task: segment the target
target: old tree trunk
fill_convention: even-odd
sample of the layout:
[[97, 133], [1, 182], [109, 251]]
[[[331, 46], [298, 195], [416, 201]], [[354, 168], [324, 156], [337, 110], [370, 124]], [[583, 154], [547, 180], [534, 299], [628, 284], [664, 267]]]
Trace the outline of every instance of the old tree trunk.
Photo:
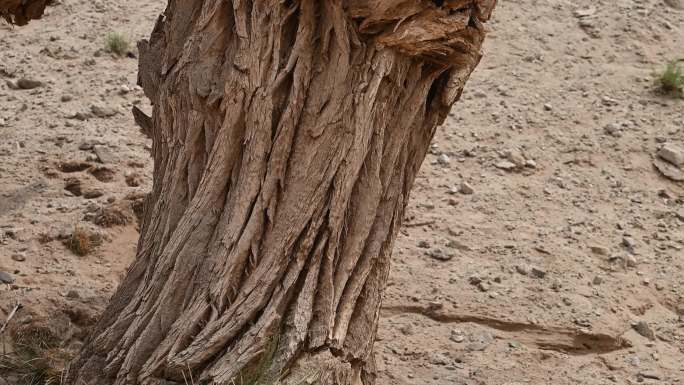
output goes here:
[[172, 384], [374, 384], [373, 348], [382, 293], [387, 279], [392, 247], [412, 185], [437, 126], [443, 121], [479, 60], [485, 22], [489, 17], [496, 0], [259, 0], [170, 0], [164, 15], [160, 17], [149, 42], [141, 42], [141, 84], [154, 105], [151, 129], [154, 145], [154, 185], [147, 206], [136, 259], [79, 357], [71, 365], [66, 383], [99, 385]]
[[0, 0], [0, 16], [10, 23], [12, 24], [23, 25], [27, 24], [32, 19], [37, 19], [41, 17], [47, 4], [51, 3], [53, 0]]

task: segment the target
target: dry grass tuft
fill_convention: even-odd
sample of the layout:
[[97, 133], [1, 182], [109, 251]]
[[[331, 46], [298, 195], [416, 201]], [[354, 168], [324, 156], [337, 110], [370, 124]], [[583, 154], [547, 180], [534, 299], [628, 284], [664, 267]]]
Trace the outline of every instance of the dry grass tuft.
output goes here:
[[120, 57], [124, 56], [128, 53], [130, 48], [130, 44], [127, 38], [123, 34], [116, 32], [111, 32], [106, 36], [105, 41], [105, 47], [106, 51]]
[[15, 385], [60, 385], [62, 381], [62, 375], [67, 364], [72, 357], [62, 347], [62, 342], [56, 330], [50, 326], [50, 322], [45, 321], [27, 323], [12, 329], [12, 337], [16, 351], [12, 354], [6, 355], [0, 355], [0, 375], [11, 375], [20, 381]]
[[62, 382], [62, 375], [65, 365], [68, 360], [66, 353], [60, 349], [42, 352], [40, 355], [30, 355], [24, 354], [16, 355], [0, 355], [0, 373], [8, 373], [18, 378], [19, 382], [15, 385], [60, 385]]
[[36, 321], [12, 328], [12, 337], [16, 345], [22, 347], [19, 350], [25, 351], [34, 354], [38, 354], [38, 352], [59, 347], [61, 341], [54, 328], [51, 328], [48, 321], [44, 321], [40, 322]]
[[658, 74], [656, 82], [660, 91], [665, 94], [675, 97], [680, 97], [684, 98], [684, 59], [680, 59], [668, 63], [665, 69], [662, 73]]
[[71, 237], [66, 240], [67, 247], [75, 254], [81, 256], [85, 256], [89, 254], [98, 246], [102, 243], [102, 239], [100, 235], [89, 232], [77, 225], [71, 235]]

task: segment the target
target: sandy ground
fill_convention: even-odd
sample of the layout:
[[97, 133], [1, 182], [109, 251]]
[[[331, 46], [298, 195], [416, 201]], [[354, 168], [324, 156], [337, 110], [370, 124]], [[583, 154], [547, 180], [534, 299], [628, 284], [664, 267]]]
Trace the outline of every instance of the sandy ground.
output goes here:
[[[396, 250], [376, 348], [380, 385], [401, 384], [684, 384], [684, 185], [664, 177], [652, 166], [657, 151], [665, 142], [684, 147], [684, 101], [665, 98], [654, 92], [653, 73], [673, 58], [684, 57], [684, 10], [677, 10], [678, 0], [565, 1], [503, 0], [496, 12], [484, 58], [461, 100], [437, 135], [417, 183]], [[117, 30], [133, 41], [146, 37], [165, 2], [64, 0], [49, 9], [44, 20], [16, 30], [0, 24], [0, 279], [15, 281], [0, 290], [0, 320], [4, 320], [18, 300], [25, 305], [15, 323], [47, 317], [54, 323], [63, 322], [73, 348], [116, 286], [134, 254], [137, 235], [131, 207], [150, 186], [149, 142], [138, 132], [128, 111], [134, 104], [147, 109], [143, 94], [136, 86], [136, 59], [114, 57], [103, 50], [106, 33]], [[98, 235], [102, 244], [88, 256], [77, 256], [63, 245], [75, 228]], [[42, 86], [27, 90], [12, 89], [21, 77], [43, 82]], [[102, 227], [123, 218], [126, 226]]]

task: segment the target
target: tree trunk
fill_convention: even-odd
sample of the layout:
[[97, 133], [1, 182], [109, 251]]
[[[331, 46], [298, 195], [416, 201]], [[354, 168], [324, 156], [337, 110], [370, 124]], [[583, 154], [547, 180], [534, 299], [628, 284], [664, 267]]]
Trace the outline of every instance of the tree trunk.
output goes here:
[[24, 25], [28, 23], [32, 19], [37, 19], [41, 17], [47, 4], [51, 3], [53, 0], [0, 0], [0, 16], [6, 20], [11, 24]]
[[154, 105], [151, 133], [154, 143], [154, 185], [146, 207], [136, 259], [88, 342], [69, 370], [67, 384], [117, 385], [156, 384], [374, 384], [373, 348], [382, 294], [388, 274], [392, 247], [415, 178], [438, 124], [442, 123], [479, 59], [486, 21], [496, 0], [419, 1], [415, 0], [170, 0], [164, 16], [160, 17], [149, 42], [140, 42], [140, 82]]

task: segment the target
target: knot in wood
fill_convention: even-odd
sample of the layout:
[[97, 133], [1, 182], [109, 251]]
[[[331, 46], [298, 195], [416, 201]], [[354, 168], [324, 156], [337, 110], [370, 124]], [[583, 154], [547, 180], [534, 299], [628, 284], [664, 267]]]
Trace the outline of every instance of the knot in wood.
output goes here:
[[459, 62], [458, 57], [464, 54], [479, 50], [485, 35], [483, 23], [489, 19], [497, 0], [432, 0], [428, 1], [386, 0], [356, 1], [352, 0], [348, 9], [353, 19], [360, 21], [359, 28], [361, 34], [373, 38], [379, 45], [395, 49], [405, 55], [445, 64]]

